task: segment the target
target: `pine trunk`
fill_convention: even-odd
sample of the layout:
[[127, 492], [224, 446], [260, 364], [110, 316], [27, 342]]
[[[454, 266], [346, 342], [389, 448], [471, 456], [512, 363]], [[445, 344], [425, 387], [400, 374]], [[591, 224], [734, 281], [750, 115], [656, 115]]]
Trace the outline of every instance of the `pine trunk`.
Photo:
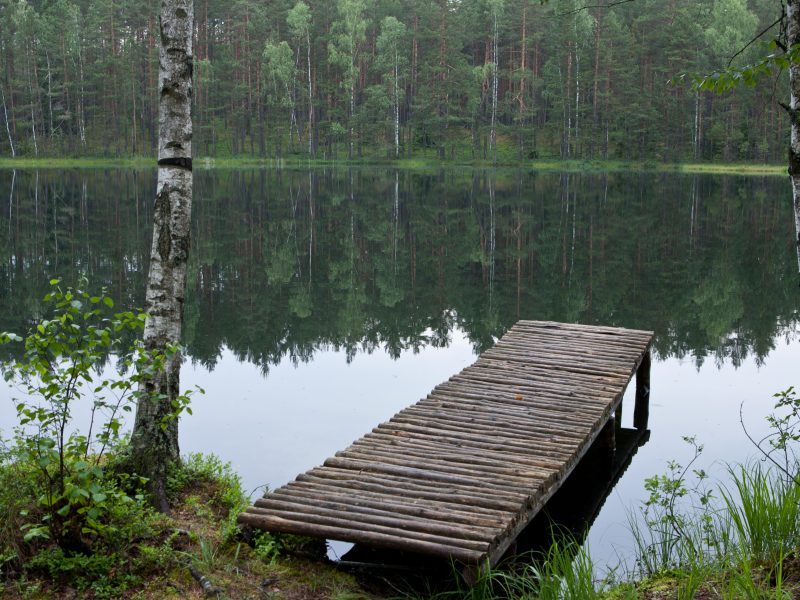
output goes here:
[[[169, 345], [180, 344], [190, 235], [190, 222], [192, 195], [192, 123], [191, 117], [193, 0], [162, 0], [160, 25], [159, 132], [158, 180], [154, 210], [153, 235], [146, 298], [147, 320], [144, 333], [144, 344], [149, 350], [162, 351]], [[156, 374], [144, 387], [142, 396], [139, 400], [131, 443], [133, 465], [137, 472], [149, 479], [149, 488], [156, 506], [161, 510], [168, 509], [165, 488], [167, 466], [179, 459], [177, 418], [173, 418], [172, 402], [179, 393], [180, 356], [178, 352], [169, 359], [162, 372]]]

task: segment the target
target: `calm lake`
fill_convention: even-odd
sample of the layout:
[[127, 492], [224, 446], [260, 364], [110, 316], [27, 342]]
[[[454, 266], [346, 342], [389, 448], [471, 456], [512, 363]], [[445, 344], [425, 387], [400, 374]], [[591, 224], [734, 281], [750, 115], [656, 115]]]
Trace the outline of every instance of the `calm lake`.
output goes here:
[[[700, 466], [722, 474], [726, 463], [755, 455], [739, 424], [740, 406], [749, 429], [758, 437], [774, 401], [772, 394], [800, 382], [798, 281], [789, 182], [781, 177], [698, 176], [648, 173], [575, 174], [505, 170], [398, 171], [384, 168], [326, 170], [212, 170], [196, 172], [193, 239], [185, 329], [186, 361], [182, 383], [206, 389], [181, 424], [182, 451], [213, 452], [234, 465], [248, 491], [264, 485], [275, 488], [325, 459], [468, 364], [520, 318], [622, 326], [655, 331], [649, 437], [603, 504], [587, 538], [596, 561], [613, 564], [631, 553], [625, 513], [646, 497], [643, 479], [665, 471], [666, 460], [686, 461], [692, 454], [681, 436], [696, 435], [706, 448]], [[86, 275], [93, 290], [106, 285], [122, 307], [143, 306], [156, 171], [122, 170], [0, 170], [0, 329], [22, 333], [41, 315], [42, 299], [55, 275], [69, 284]], [[0, 428], [6, 436], [14, 425], [13, 390], [0, 386]], [[624, 425], [632, 425], [632, 401], [625, 403]]]

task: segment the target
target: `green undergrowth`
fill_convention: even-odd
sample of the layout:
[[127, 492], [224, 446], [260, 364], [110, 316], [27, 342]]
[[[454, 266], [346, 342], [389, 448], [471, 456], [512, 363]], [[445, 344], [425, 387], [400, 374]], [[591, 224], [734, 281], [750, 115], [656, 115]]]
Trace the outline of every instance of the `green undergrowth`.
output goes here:
[[[368, 158], [345, 160], [308, 159], [296, 156], [280, 159], [241, 156], [237, 157], [195, 157], [194, 162], [196, 169], [275, 168], [337, 167], [358, 167], [381, 166], [411, 170], [427, 170], [445, 167], [506, 168], [521, 168], [542, 171], [597, 172], [635, 171], [652, 172], [669, 172], [703, 174], [778, 175], [787, 175], [786, 165], [777, 165], [746, 163], [666, 163], [653, 161], [585, 160], [575, 159], [571, 160], [551, 159], [493, 161], [477, 160], [441, 160], [433, 158], [410, 158], [392, 159]], [[0, 158], [0, 168], [11, 169], [128, 168], [154, 168], [156, 157], [140, 156], [110, 158], [98, 157], [52, 158]]]
[[335, 570], [316, 555], [314, 559], [308, 557], [309, 543], [300, 538], [262, 534], [244, 538], [235, 524], [236, 515], [248, 504], [237, 477], [228, 465], [212, 455], [191, 454], [169, 474], [169, 490], [173, 508], [170, 515], [157, 514], [142, 501], [121, 503], [108, 510], [106, 533], [94, 539], [90, 549], [79, 551], [66, 550], [51, 541], [25, 542], [7, 517], [35, 504], [35, 500], [20, 492], [27, 479], [8, 461], [0, 468], [0, 509], [3, 513], [3, 530], [0, 536], [0, 596], [8, 599], [85, 598], [189, 599], [207, 597], [191, 571], [206, 577], [217, 591], [213, 597], [234, 599], [255, 598], [369, 598], [350, 577]]

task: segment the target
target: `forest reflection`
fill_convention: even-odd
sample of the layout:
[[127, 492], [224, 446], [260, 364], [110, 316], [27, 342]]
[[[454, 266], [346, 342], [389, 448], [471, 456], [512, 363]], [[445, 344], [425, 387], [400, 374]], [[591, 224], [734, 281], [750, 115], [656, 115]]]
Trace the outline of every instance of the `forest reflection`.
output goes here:
[[[196, 172], [193, 240], [185, 331], [188, 356], [212, 369], [224, 347], [265, 371], [285, 358], [309, 362], [320, 348], [344, 349], [349, 357], [381, 348], [396, 357], [405, 349], [447, 345], [454, 326], [463, 330], [480, 353], [519, 318], [540, 319], [654, 329], [656, 355], [738, 363], [751, 354], [761, 362], [780, 336], [788, 335], [798, 321], [788, 183], [781, 178], [681, 175], [645, 173], [567, 174], [475, 169], [426, 171], [361, 168], [301, 170], [213, 170]], [[155, 171], [123, 170], [0, 170], [0, 330], [23, 331], [40, 316], [41, 301], [54, 275], [72, 283], [84, 275], [93, 287], [106, 286], [125, 308], [143, 305]]]

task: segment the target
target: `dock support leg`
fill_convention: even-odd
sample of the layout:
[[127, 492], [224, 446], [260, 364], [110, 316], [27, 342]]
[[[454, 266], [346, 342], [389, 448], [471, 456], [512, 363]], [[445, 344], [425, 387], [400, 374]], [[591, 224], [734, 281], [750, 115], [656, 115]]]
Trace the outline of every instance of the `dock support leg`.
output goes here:
[[460, 564], [460, 573], [463, 580], [469, 587], [474, 587], [482, 577], [486, 575], [491, 568], [489, 561], [479, 564]]
[[600, 436], [603, 446], [607, 453], [609, 458], [613, 458], [616, 451], [616, 418], [612, 415], [606, 423], [601, 431]]
[[649, 349], [645, 354], [640, 364], [636, 373], [636, 390], [634, 414], [634, 427], [639, 430], [647, 430], [649, 414], [650, 380], [651, 356]]

